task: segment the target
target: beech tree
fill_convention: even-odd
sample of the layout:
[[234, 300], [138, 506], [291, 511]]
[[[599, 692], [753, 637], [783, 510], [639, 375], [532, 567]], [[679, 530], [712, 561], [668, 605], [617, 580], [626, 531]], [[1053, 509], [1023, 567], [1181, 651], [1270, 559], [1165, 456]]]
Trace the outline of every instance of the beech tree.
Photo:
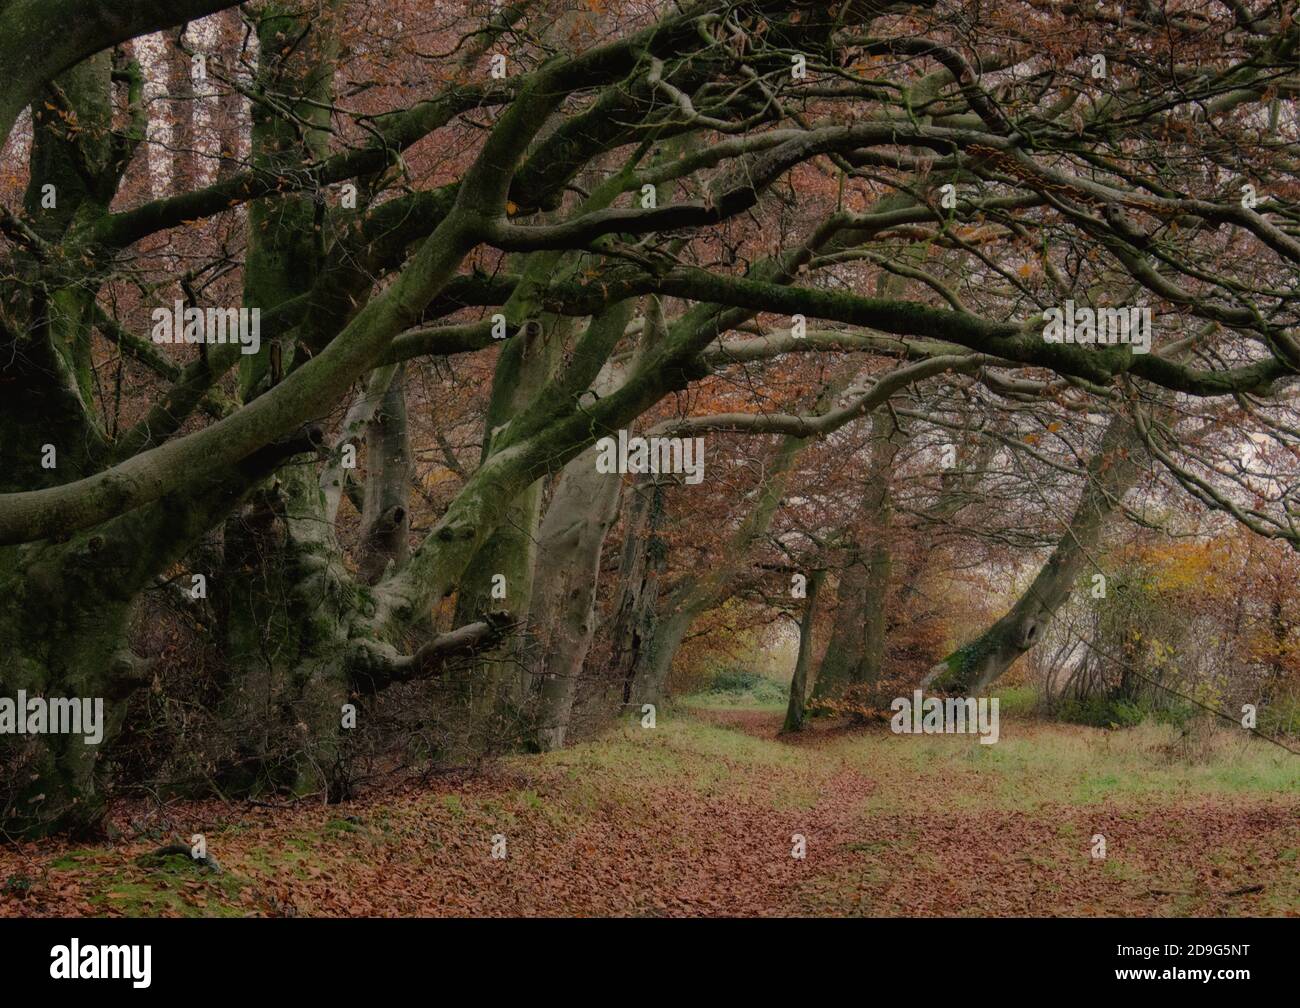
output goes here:
[[[1294, 546], [1297, 326], [1296, 90], [1300, 29], [1279, 4], [1061, 5], [1048, 3], [842, 2], [387, 4], [350, 0], [94, 4], [0, 3], [6, 173], [0, 215], [0, 586], [0, 694], [105, 697], [104, 742], [46, 734], [0, 738], [2, 829], [16, 837], [99, 826], [131, 697], [155, 681], [138, 622], [161, 581], [203, 608], [222, 667], [217, 717], [231, 738], [215, 775], [227, 795], [278, 789], [348, 797], [351, 754], [339, 713], [398, 685], [446, 676], [464, 699], [440, 713], [467, 754], [504, 735], [514, 746], [562, 745], [604, 604], [623, 700], [656, 702], [690, 622], [737, 591], [797, 497], [825, 501], [797, 535], [844, 542], [856, 558], [835, 579], [847, 636], [826, 659], [877, 676], [888, 627], [887, 515], [953, 515], [933, 440], [954, 428], [996, 445], [988, 451], [1071, 478], [1048, 493], [1078, 543], [1129, 485], [1108, 429], [1185, 501]], [[728, 544], [725, 564], [667, 579], [670, 557], [647, 555], [657, 520], [694, 490], [592, 472], [594, 445], [629, 429], [654, 437], [751, 437], [767, 471], [709, 533]], [[456, 490], [420, 523], [416, 453], [449, 429], [412, 408], [412, 389], [434, 370], [481, 358], [491, 374], [476, 450], [444, 451]], [[846, 513], [801, 481], [801, 451], [849, 435], [864, 420], [877, 433]], [[1149, 339], [1059, 339], [1049, 313], [1078, 308], [1088, 325], [1149, 312]], [[1031, 624], [1077, 568], [1058, 552]], [[256, 328], [257, 340], [210, 337], [228, 309]], [[1234, 471], [1221, 458], [1252, 437], [1258, 466]], [[990, 632], [1016, 649], [1033, 643], [1017, 606], [1014, 633]], [[601, 589], [602, 557], [622, 545], [623, 565]], [[159, 329], [174, 306], [183, 332]]]

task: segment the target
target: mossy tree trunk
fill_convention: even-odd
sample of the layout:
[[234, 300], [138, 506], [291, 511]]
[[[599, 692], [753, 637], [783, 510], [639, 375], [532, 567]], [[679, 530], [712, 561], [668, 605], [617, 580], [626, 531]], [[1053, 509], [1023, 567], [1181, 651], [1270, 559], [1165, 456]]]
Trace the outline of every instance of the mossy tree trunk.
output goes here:
[[361, 519], [359, 568], [362, 580], [369, 584], [378, 583], [387, 572], [401, 568], [408, 559], [410, 523], [408, 497], [411, 457], [406, 401], [405, 366], [399, 364], [389, 383], [379, 407], [367, 425], [366, 443], [367, 447], [366, 472]]
[[59, 543], [47, 541], [6, 549], [0, 563], [0, 588], [13, 603], [0, 614], [0, 696], [14, 697], [20, 688], [32, 697], [102, 699], [104, 718], [101, 741], [87, 746], [78, 735], [0, 736], [0, 763], [7, 769], [0, 791], [0, 829], [13, 836], [35, 836], [57, 831], [88, 832], [96, 830], [104, 810], [105, 792], [102, 774], [123, 721], [128, 697], [150, 681], [149, 665], [130, 650], [128, 631], [141, 594], [164, 571], [180, 562], [250, 487], [302, 446], [289, 443], [197, 480], [189, 494], [171, 496]]
[[[203, 534], [202, 522], [240, 490], [237, 473], [220, 473], [192, 489], [199, 497], [175, 494], [88, 531], [0, 549], [0, 588], [9, 602], [0, 618], [0, 695], [15, 701], [19, 689], [29, 696], [103, 704], [102, 739], [89, 746], [82, 735], [33, 734], [0, 736], [0, 831], [17, 838], [57, 831], [93, 832], [103, 815], [105, 795], [102, 773], [123, 720], [125, 699], [147, 679], [147, 667], [129, 648], [129, 630], [139, 593]], [[14, 258], [15, 274], [0, 291], [7, 310], [0, 334], [4, 393], [0, 395], [0, 491], [9, 492], [65, 484], [96, 471], [113, 453], [115, 431], [92, 412], [94, 381], [92, 347], [96, 284], [70, 275], [42, 256], [19, 253]], [[81, 62], [56, 80], [34, 112], [29, 184], [23, 202], [39, 241], [74, 243], [106, 213], [125, 166], [142, 136], [140, 68], [122, 61], [115, 70], [128, 84], [129, 126], [124, 130], [112, 130], [113, 56], [105, 52]]]
[[[475, 554], [458, 594], [455, 622], [461, 626], [490, 612], [508, 610], [521, 630], [492, 654], [482, 656], [457, 676], [464, 726], [458, 746], [472, 751], [537, 745], [536, 682], [533, 671], [539, 656], [530, 652], [537, 638], [533, 608], [534, 580], [539, 573], [539, 550], [545, 482], [539, 479], [514, 496], [496, 530]], [[519, 328], [499, 356], [484, 428], [482, 459], [484, 463], [511, 437], [527, 426], [530, 417], [554, 408], [542, 400], [557, 393], [552, 383], [566, 358], [577, 362], [564, 370], [574, 378], [562, 392], [586, 403], [592, 397], [587, 385], [598, 382], [604, 360], [622, 337], [634, 307], [631, 300], [615, 302], [594, 317], [580, 319], [545, 311], [541, 300], [549, 285], [579, 276], [581, 256], [543, 250], [521, 257], [521, 279], [501, 311], [509, 324]], [[591, 191], [579, 202], [582, 212], [600, 212], [622, 194], [624, 180], [633, 163], [607, 177], [588, 171], [583, 180]], [[570, 10], [557, 19], [559, 27], [591, 19], [592, 15]], [[586, 559], [577, 561], [579, 568], [588, 568]], [[506, 595], [501, 599], [497, 586], [505, 587]], [[556, 116], [549, 125], [556, 127], [562, 120]], [[593, 530], [603, 524], [597, 515]]]
[[825, 569], [817, 569], [809, 576], [805, 605], [799, 624], [799, 644], [795, 666], [792, 675], [787, 709], [782, 732], [799, 732], [805, 727], [808, 680], [813, 666], [815, 646], [814, 633], [822, 587], [826, 574]]
[[890, 529], [892, 518], [891, 484], [895, 458], [906, 442], [906, 435], [897, 429], [890, 411], [881, 407], [872, 415], [870, 459], [863, 483], [861, 508], [854, 533], [846, 538], [846, 562], [838, 584], [833, 630], [818, 670], [813, 694], [819, 698], [837, 697], [848, 687], [875, 683], [881, 674], [886, 642], [887, 608], [892, 572]]
[[[232, 732], [233, 753], [218, 774], [228, 795], [283, 789], [298, 793], [342, 790], [337, 751], [341, 707], [349, 692], [334, 657], [345, 642], [351, 602], [348, 579], [316, 478], [306, 466], [289, 467], [268, 480], [226, 525], [224, 567], [211, 579], [223, 636], [226, 683], [222, 716]], [[305, 128], [257, 102], [252, 106], [251, 157], [261, 171], [288, 173], [324, 156], [328, 149], [329, 104], [333, 91], [332, 69], [340, 2], [331, 0], [308, 21], [299, 6], [274, 0], [253, 6], [258, 42], [258, 87], [300, 95], [292, 111]], [[323, 193], [295, 193], [252, 202], [249, 213], [247, 265], [244, 274], [244, 306], [267, 314], [310, 290], [322, 264]], [[240, 356], [240, 392], [245, 403], [270, 392], [292, 367], [300, 333], [292, 328], [277, 339], [264, 339], [257, 354]]]
[[[526, 626], [530, 618], [544, 482], [538, 479], [511, 499], [496, 530], [475, 553], [458, 592], [454, 623], [462, 626], [492, 611], [508, 610], [520, 626]], [[492, 653], [477, 658], [454, 676], [457, 709], [453, 711], [458, 739], [454, 744], [462, 756], [525, 744], [529, 731], [526, 722], [527, 677], [526, 634], [514, 634]], [[574, 332], [574, 320], [550, 316], [529, 320], [503, 350], [494, 375], [493, 390], [484, 426], [483, 461], [494, 453], [493, 438], [545, 388], [563, 349]]]
[[[599, 472], [596, 464], [598, 452], [594, 445], [570, 462], [559, 476], [540, 529], [531, 623], [534, 679], [530, 692], [536, 695], [536, 732], [538, 748], [547, 751], [563, 747], [579, 683], [596, 629], [596, 608], [601, 556], [607, 533], [617, 516], [622, 482], [620, 475]], [[618, 384], [616, 369], [606, 366], [592, 390], [602, 396]]]
[[1140, 451], [1141, 441], [1128, 418], [1116, 413], [1104, 433], [1098, 450], [1088, 462], [1083, 490], [1065, 530], [1049, 558], [1014, 605], [989, 628], [958, 649], [929, 671], [921, 684], [950, 693], [977, 694], [985, 690], [1040, 640], [1060, 607], [1066, 602], [1086, 568], [1109, 520], [1137, 479], [1139, 469], [1133, 456]]

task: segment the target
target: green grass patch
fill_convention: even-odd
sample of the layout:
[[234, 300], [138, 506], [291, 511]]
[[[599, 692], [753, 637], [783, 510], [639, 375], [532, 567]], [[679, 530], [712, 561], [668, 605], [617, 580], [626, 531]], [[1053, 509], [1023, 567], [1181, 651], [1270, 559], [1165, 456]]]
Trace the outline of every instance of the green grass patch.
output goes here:
[[717, 673], [705, 689], [680, 701], [687, 707], [721, 708], [744, 708], [758, 710], [784, 709], [788, 705], [789, 686], [757, 672], [737, 669], [725, 669]]

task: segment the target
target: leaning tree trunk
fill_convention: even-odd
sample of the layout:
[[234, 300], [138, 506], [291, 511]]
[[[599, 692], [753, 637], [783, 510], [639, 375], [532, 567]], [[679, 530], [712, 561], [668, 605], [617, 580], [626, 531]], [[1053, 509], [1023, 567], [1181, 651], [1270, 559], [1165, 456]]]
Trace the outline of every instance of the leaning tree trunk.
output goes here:
[[1098, 450], [1089, 461], [1083, 490], [1067, 528], [1046, 564], [1041, 568], [1030, 585], [1008, 612], [977, 637], [959, 648], [928, 672], [921, 685], [952, 693], [979, 693], [1001, 676], [1022, 655], [1037, 643], [1083, 572], [1108, 520], [1136, 481], [1139, 470], [1131, 455], [1141, 448], [1141, 439], [1127, 418], [1117, 413], [1108, 425]]

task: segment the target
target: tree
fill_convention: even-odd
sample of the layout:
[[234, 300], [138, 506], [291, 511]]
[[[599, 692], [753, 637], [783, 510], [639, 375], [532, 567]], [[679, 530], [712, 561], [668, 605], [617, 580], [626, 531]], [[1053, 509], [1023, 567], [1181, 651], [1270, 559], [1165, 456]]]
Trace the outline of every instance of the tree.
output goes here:
[[[346, 797], [351, 783], [339, 710], [401, 684], [447, 677], [479, 696], [450, 719], [482, 748], [482, 723], [533, 735], [542, 696], [551, 746], [562, 740], [566, 681], [585, 650], [613, 491], [582, 472], [593, 443], [637, 426], [781, 436], [791, 443], [830, 437], [914, 385], [961, 402], [925, 417], [923, 430], [991, 415], [1026, 424], [1131, 404], [1141, 442], [1183, 492], [1269, 538], [1298, 541], [1284, 494], [1251, 498], [1148, 420], [1142, 404], [1165, 389], [1182, 403], [1245, 403], [1233, 426], [1293, 449], [1292, 390], [1300, 359], [1291, 282], [1300, 254], [1286, 174], [1296, 149], [1295, 124], [1278, 110], [1295, 97], [1298, 27], [1274, 11], [1147, 12], [1122, 22], [1132, 49], [1107, 53], [1110, 77], [1093, 78], [1090, 59], [1120, 15], [1061, 11], [1009, 0], [982, 12], [923, 2], [611, 4], [554, 18], [546, 4], [518, 3], [484, 13], [409, 2], [410, 20], [368, 0], [262, 0], [239, 8], [247, 30], [156, 36], [168, 59], [148, 58], [142, 37], [233, 4], [2, 5], [7, 149], [26, 166], [4, 181], [0, 281], [0, 585], [12, 602], [0, 620], [0, 695], [103, 696], [110, 712], [100, 748], [47, 735], [0, 739], [6, 769], [0, 823], [12, 836], [98, 826], [128, 697], [154, 681], [135, 624], [157, 582], [189, 578], [211, 608], [223, 661], [218, 717], [233, 738], [217, 775], [233, 793], [281, 789]], [[421, 515], [410, 473], [433, 426], [409, 401], [433, 368], [483, 358], [492, 380], [476, 459], [454, 457], [457, 491]], [[690, 597], [660, 605], [655, 558], [624, 567], [637, 584], [622, 620], [669, 639], [630, 695], [661, 691], [672, 638], [731, 589], [731, 577], [697, 576]], [[194, 97], [223, 121], [196, 116], [173, 133], [199, 148], [164, 172], [151, 156], [165, 146], [150, 96], [182, 59], [214, 86]], [[1084, 345], [1044, 337], [1062, 307], [1124, 311], [1150, 301], [1153, 340]], [[785, 508], [775, 487], [740, 528], [727, 569], [742, 573]], [[848, 375], [847, 402], [804, 413], [829, 361]], [[763, 388], [734, 408], [714, 411], [698, 393], [730, 383]], [[562, 665], [536, 665], [531, 644], [567, 624]], [[257, 342], [210, 337], [256, 310]], [[1186, 355], [1171, 350], [1188, 320], [1213, 324]], [[178, 303], [181, 345], [157, 340]], [[572, 593], [571, 608], [537, 596], [537, 586]], [[583, 529], [570, 556], [558, 556], [565, 529]], [[872, 654], [886, 624], [870, 602]]]

